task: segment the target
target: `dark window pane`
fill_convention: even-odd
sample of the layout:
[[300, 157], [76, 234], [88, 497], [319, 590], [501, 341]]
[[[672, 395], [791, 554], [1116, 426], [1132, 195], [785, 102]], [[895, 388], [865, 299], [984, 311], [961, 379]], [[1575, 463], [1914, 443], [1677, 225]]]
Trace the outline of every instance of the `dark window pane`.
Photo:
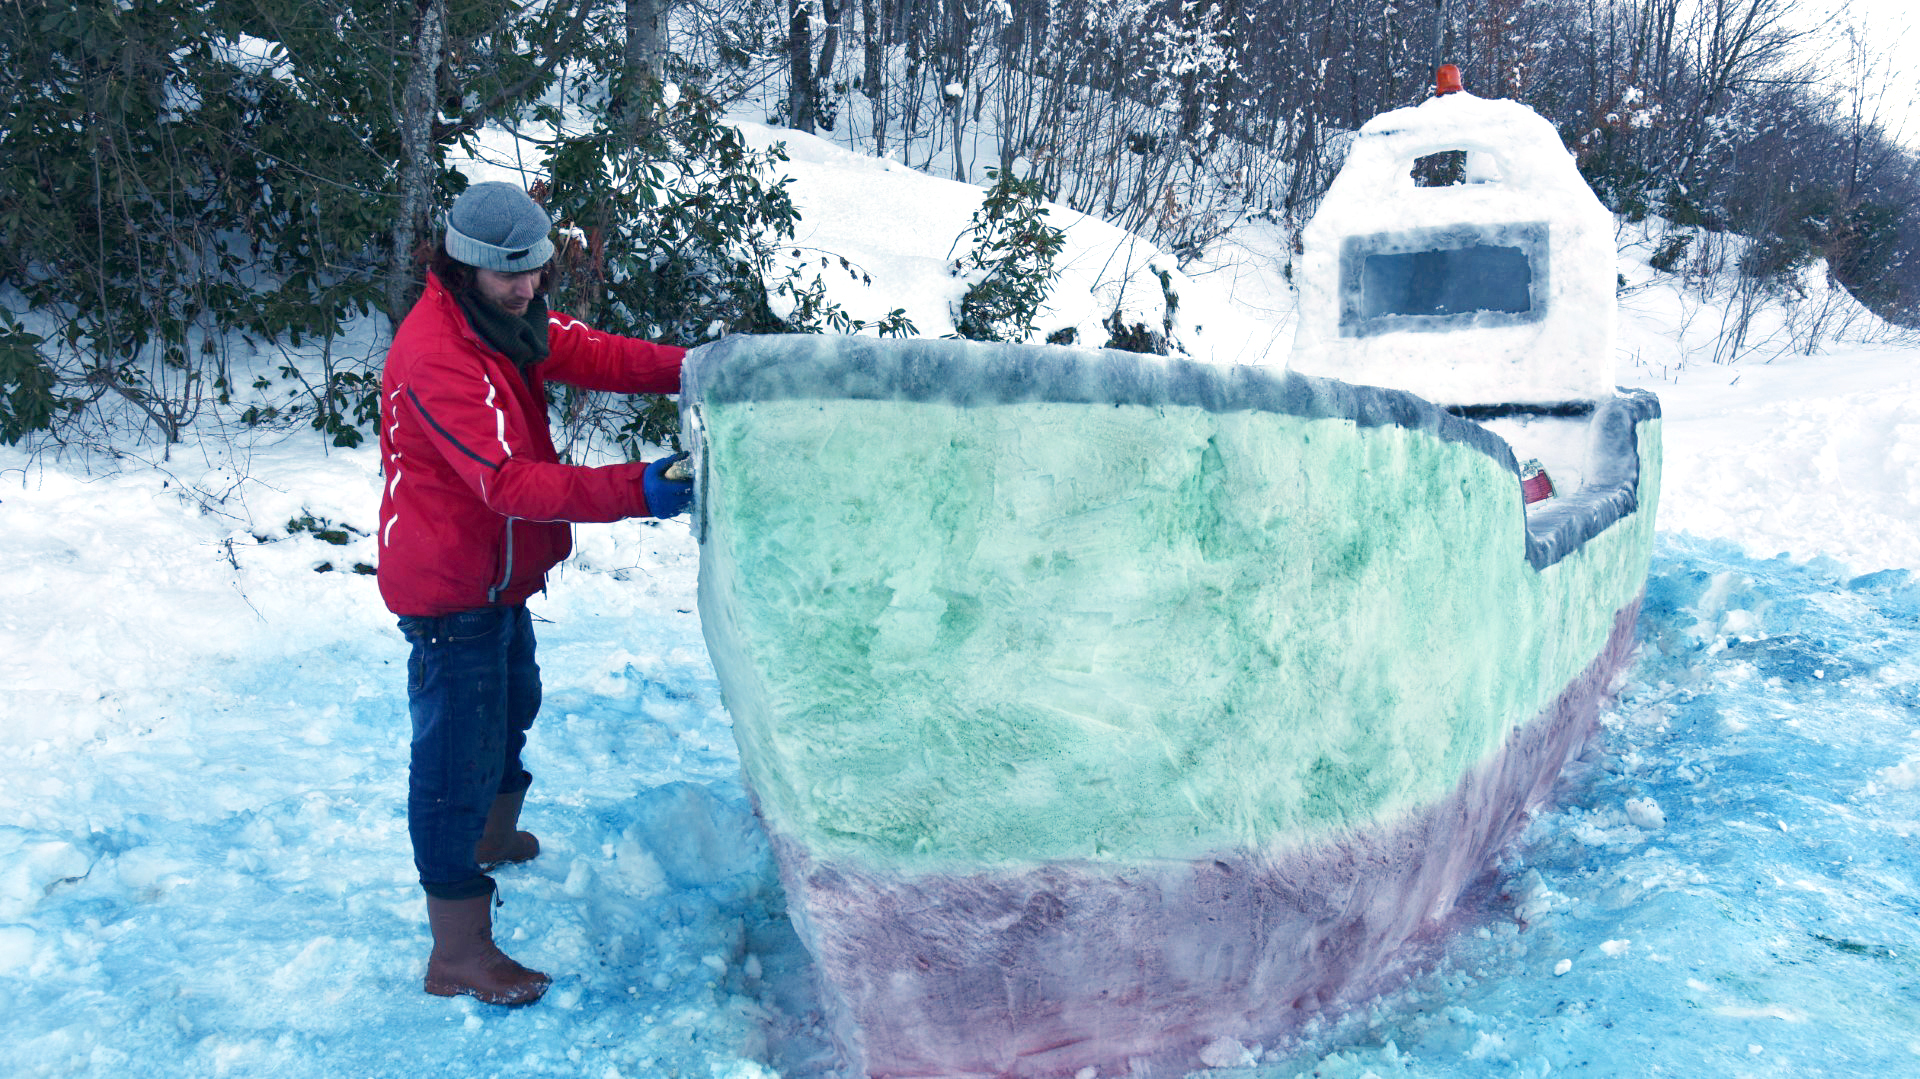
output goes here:
[[1519, 247], [1476, 245], [1471, 247], [1366, 256], [1363, 272], [1363, 316], [1370, 319], [1382, 316], [1440, 316], [1484, 311], [1518, 313], [1530, 311], [1532, 274], [1527, 256]]

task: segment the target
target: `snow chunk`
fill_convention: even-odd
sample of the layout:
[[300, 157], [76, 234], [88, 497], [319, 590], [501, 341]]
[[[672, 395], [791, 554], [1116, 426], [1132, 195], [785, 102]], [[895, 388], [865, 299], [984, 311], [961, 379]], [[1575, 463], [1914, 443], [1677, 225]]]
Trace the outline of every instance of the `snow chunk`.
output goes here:
[[[13, 829], [0, 830], [0, 921], [22, 920], [34, 906], [60, 883], [84, 877], [91, 869], [91, 860], [70, 843], [56, 840], [25, 842], [26, 833]], [[12, 833], [13, 842], [9, 843], [4, 833]]]
[[1920, 785], [1920, 757], [1912, 757], [1898, 764], [1881, 770], [1879, 774], [1882, 781], [1889, 787], [1899, 790], [1911, 790]]
[[1515, 915], [1523, 926], [1538, 923], [1549, 914], [1568, 905], [1568, 899], [1548, 886], [1536, 869], [1528, 869], [1522, 879], [1516, 893]]
[[1475, 1042], [1466, 1055], [1468, 1059], [1502, 1061], [1510, 1059], [1504, 1037], [1499, 1034], [1483, 1030], [1477, 1032]]
[[1653, 798], [1628, 798], [1625, 803], [1626, 814], [1631, 823], [1642, 830], [1652, 831], [1664, 828], [1666, 822], [1663, 810]]
[[1199, 1059], [1207, 1068], [1222, 1068], [1256, 1064], [1256, 1058], [1238, 1041], [1230, 1037], [1222, 1036], [1207, 1044], [1200, 1052]]
[[12, 976], [24, 974], [32, 961], [37, 935], [33, 929], [23, 925], [0, 926], [0, 976]]

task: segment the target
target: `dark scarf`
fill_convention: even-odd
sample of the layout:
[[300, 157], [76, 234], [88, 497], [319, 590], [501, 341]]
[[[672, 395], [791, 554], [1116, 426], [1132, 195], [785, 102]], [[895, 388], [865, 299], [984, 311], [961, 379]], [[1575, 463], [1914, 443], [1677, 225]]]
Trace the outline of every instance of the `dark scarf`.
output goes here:
[[501, 310], [469, 287], [455, 293], [455, 299], [480, 337], [519, 366], [525, 368], [544, 360], [549, 353], [548, 330], [548, 311], [543, 294], [534, 294], [525, 315], [515, 316]]

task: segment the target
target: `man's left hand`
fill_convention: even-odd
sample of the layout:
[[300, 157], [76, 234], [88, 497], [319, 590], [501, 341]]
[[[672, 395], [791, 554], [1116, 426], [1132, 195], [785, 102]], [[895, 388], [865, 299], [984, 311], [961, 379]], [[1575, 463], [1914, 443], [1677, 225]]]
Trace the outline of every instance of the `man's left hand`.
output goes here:
[[[685, 451], [653, 462], [645, 470], [643, 480], [643, 493], [650, 514], [658, 519], [678, 516], [687, 510], [693, 499], [694, 486], [691, 479], [668, 479], [667, 473], [674, 465], [687, 460], [689, 456]], [[679, 475], [685, 473], [686, 465], [674, 471]]]

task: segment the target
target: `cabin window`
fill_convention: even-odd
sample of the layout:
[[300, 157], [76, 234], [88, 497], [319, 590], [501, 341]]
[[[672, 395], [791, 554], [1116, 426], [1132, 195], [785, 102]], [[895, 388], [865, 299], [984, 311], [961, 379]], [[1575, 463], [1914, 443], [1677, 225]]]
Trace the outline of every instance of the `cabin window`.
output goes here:
[[1341, 249], [1341, 336], [1352, 337], [1399, 331], [1442, 332], [1533, 323], [1545, 317], [1549, 245], [1547, 223], [1451, 226], [1347, 237]]
[[1416, 158], [1409, 173], [1417, 187], [1444, 187], [1467, 183], [1466, 150], [1452, 150]]

